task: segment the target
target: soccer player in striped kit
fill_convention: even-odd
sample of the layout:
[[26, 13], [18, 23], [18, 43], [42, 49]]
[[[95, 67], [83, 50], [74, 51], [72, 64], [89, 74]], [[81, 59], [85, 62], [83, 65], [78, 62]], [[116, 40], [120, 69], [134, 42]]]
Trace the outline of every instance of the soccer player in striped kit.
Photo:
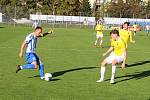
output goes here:
[[35, 31], [27, 35], [26, 38], [22, 44], [21, 47], [19, 55], [20, 58], [24, 57], [23, 56], [23, 52], [25, 48], [26, 50], [26, 65], [18, 65], [16, 71], [17, 74], [18, 72], [19, 71], [25, 69], [38, 69], [39, 67], [40, 77], [42, 79], [44, 79], [44, 65], [39, 58], [36, 53], [36, 50], [37, 38], [40, 37], [44, 36], [50, 33], [42, 33], [42, 27], [37, 26], [35, 29]]

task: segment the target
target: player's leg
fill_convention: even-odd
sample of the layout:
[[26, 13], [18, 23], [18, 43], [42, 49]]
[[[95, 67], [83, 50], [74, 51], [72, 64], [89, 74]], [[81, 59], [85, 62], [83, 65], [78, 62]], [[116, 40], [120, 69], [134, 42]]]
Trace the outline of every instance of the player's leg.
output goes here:
[[28, 64], [24, 65], [20, 66], [20, 65], [17, 66], [16, 73], [19, 73], [17, 72], [23, 69], [37, 69], [38, 67], [37, 59], [35, 55], [31, 53], [27, 53], [26, 56], [26, 63]]
[[36, 58], [37, 64], [36, 69], [40, 68], [39, 69], [39, 72], [41, 80], [42, 79], [44, 79], [44, 64], [40, 61], [39, 57], [35, 54], [34, 55]]
[[39, 70], [40, 78], [43, 79], [44, 79], [44, 65], [40, 60], [39, 63], [40, 61], [39, 66]]
[[95, 82], [100, 82], [104, 81], [105, 74], [107, 62], [104, 60], [103, 62], [102, 60], [100, 71], [100, 79]]
[[134, 31], [134, 37], [136, 35], [136, 31]]
[[101, 40], [102, 40], [100, 36], [97, 40], [97, 47], [101, 46]]
[[107, 63], [108, 64], [112, 64], [114, 59], [114, 53], [112, 52], [101, 64], [101, 75], [100, 80], [96, 81], [97, 82], [102, 82], [104, 79], [106, 68]]
[[101, 65], [100, 74], [101, 75], [99, 80], [95, 82], [100, 82], [104, 81], [105, 73], [107, 64], [111, 64], [113, 60], [114, 56], [113, 58], [114, 54], [113, 56], [113, 51], [106, 59], [102, 61]]
[[112, 70], [110, 83], [112, 83], [113, 85], [114, 82], [116, 69], [117, 60], [115, 58], [112, 62]]
[[102, 46], [103, 41], [103, 37], [100, 37], [100, 44], [98, 45]]
[[145, 30], [146, 34], [147, 37], [148, 35], [148, 30]]
[[97, 45], [98, 41], [97, 37], [94, 44], [95, 47]]
[[149, 36], [150, 30], [147, 30], [147, 36]]
[[95, 46], [96, 46], [99, 40], [99, 36], [100, 35], [96, 34], [96, 39], [94, 45]]
[[17, 66], [16, 73], [18, 73], [18, 71], [25, 69], [37, 69], [38, 67], [38, 65], [36, 61], [32, 62], [31, 64], [21, 65], [23, 66], [19, 65]]

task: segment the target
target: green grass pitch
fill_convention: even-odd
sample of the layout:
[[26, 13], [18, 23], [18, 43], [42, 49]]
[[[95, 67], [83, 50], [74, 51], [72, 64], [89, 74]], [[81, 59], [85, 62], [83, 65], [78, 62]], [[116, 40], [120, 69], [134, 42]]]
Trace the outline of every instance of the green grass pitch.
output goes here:
[[[22, 70], [17, 74], [15, 73], [16, 65], [19, 64], [25, 64], [25, 58], [19, 60], [19, 49], [26, 35], [30, 32], [32, 32], [32, 28], [30, 27], [16, 26], [16, 27], [4, 25], [0, 25], [0, 88], [0, 100], [150, 100], [150, 37], [145, 36], [144, 32], [138, 32], [135, 37], [136, 43], [134, 44], [129, 44], [127, 56], [127, 67], [123, 72], [117, 64], [116, 77], [116, 84], [110, 84], [109, 82], [111, 71], [111, 66], [107, 66], [105, 81], [102, 83], [95, 83], [99, 78], [99, 63], [103, 60], [102, 53], [108, 49], [110, 36], [109, 37], [109, 32], [105, 32], [103, 48], [94, 48], [93, 44], [95, 40], [95, 33], [93, 29], [55, 28], [54, 33], [56, 34], [44, 37], [38, 40], [37, 51], [38, 55], [45, 65], [45, 72], [53, 73], [53, 80], [49, 82], [40, 80], [38, 70]], [[48, 30], [48, 28], [44, 28], [44, 31]]]

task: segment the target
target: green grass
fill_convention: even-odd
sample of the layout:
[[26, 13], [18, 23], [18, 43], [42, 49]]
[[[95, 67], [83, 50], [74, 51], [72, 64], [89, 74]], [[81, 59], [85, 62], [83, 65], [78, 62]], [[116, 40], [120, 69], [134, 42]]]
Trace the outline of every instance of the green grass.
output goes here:
[[[109, 83], [110, 76], [111, 72], [111, 67], [107, 66], [106, 79], [103, 83], [96, 83], [96, 80], [99, 79], [99, 65], [102, 60], [102, 53], [108, 49], [110, 36], [105, 34], [104, 38], [104, 48], [94, 48], [92, 47], [95, 37], [94, 30], [90, 29], [76, 29], [70, 28], [71, 29], [60, 28], [54, 29], [55, 35], [48, 36], [43, 38], [39, 39], [37, 49], [37, 53], [45, 65], [45, 72], [55, 73], [52, 81], [48, 82], [40, 80], [39, 77], [33, 77], [40, 73], [36, 70], [23, 70], [16, 74], [15, 71], [17, 64], [25, 64], [25, 58], [19, 59], [18, 55], [20, 46], [24, 39], [27, 34], [33, 30], [28, 27], [18, 26], [14, 28], [13, 26], [1, 26], [0, 31], [0, 100], [149, 100], [150, 98], [150, 49], [149, 45], [150, 41], [150, 37], [146, 37], [143, 32], [137, 34], [135, 38], [137, 44], [129, 44], [127, 61], [128, 67], [123, 71], [117, 66], [116, 80], [116, 84], [113, 85]], [[108, 32], [104, 33], [108, 35]]]

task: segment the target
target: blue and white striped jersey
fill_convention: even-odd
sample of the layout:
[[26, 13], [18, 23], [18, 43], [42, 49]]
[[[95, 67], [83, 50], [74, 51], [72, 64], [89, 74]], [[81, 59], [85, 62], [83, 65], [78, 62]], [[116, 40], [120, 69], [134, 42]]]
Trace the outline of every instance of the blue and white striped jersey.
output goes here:
[[28, 44], [26, 49], [26, 53], [35, 53], [37, 41], [36, 35], [35, 37], [33, 33], [31, 33], [28, 35], [27, 36], [25, 40], [27, 44]]

